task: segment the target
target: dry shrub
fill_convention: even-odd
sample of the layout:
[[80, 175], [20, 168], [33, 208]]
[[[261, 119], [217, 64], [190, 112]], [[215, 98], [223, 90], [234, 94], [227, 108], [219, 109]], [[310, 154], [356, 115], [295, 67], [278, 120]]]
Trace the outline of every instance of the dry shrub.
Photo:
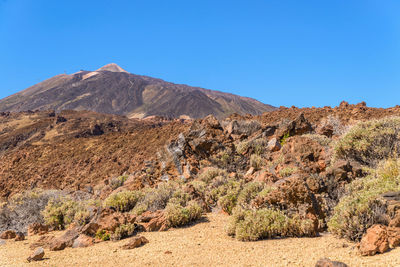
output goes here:
[[17, 194], [10, 198], [9, 201], [4, 204], [0, 207], [0, 232], [9, 229], [22, 232], [26, 232], [28, 225], [35, 223], [45, 223], [41, 212], [46, 206], [50, 200], [56, 200], [61, 198], [65, 196], [65, 192], [54, 190], [35, 190], [33, 191], [29, 191], [19, 194]]
[[135, 233], [136, 228], [135, 224], [128, 223], [130, 224], [122, 224], [118, 227], [115, 230], [110, 236], [111, 240], [115, 241], [123, 239], [134, 235]]
[[378, 120], [373, 120], [359, 123], [350, 129], [337, 143], [335, 147], [335, 158], [341, 158], [353, 160], [365, 165], [374, 166], [381, 161], [389, 157], [399, 155], [400, 151], [400, 117], [391, 117]]
[[196, 220], [200, 219], [202, 215], [202, 209], [198, 203], [194, 201], [190, 201], [186, 206], [183, 206], [178, 203], [174, 202], [169, 202], [165, 210], [166, 217], [169, 223], [172, 227], [177, 227], [185, 225]]
[[228, 234], [234, 236], [241, 241], [255, 241], [261, 239], [280, 237], [292, 237], [311, 236], [315, 236], [315, 232], [313, 224], [310, 220], [305, 219], [303, 220], [296, 218], [290, 218], [281, 211], [272, 209], [247, 210], [237, 207], [234, 211], [227, 229]]
[[395, 191], [400, 191], [400, 160], [390, 159], [379, 165], [378, 169], [373, 173], [366, 177], [353, 181], [346, 189], [347, 195], [341, 199], [339, 203], [334, 209], [333, 215], [328, 224], [329, 231], [339, 236], [352, 240], [360, 240], [362, 236], [371, 225], [378, 223], [387, 224], [388, 219], [386, 203], [380, 200], [379, 196], [384, 193]]
[[110, 207], [114, 208], [119, 211], [124, 212], [129, 211], [134, 208], [137, 202], [143, 197], [143, 193], [139, 191], [122, 191], [120, 192], [111, 194], [110, 196], [106, 198], [103, 204], [104, 207]]

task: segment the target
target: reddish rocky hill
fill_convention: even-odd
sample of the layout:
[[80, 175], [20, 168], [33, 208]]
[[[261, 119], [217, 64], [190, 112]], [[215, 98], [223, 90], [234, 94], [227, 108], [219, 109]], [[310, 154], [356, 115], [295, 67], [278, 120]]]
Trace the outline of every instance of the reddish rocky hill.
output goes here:
[[158, 79], [129, 73], [115, 64], [109, 64], [95, 71], [81, 71], [70, 75], [64, 74], [58, 75], [15, 94], [0, 100], [0, 111], [9, 111], [14, 112], [32, 110], [53, 110], [57, 112], [63, 110], [88, 110], [103, 113], [123, 115], [133, 118], [140, 118], [157, 115], [172, 118], [177, 118], [181, 116], [188, 116], [192, 118], [200, 118], [211, 114], [220, 118], [227, 116], [233, 113], [258, 115], [276, 108], [253, 99], [232, 94], [179, 84], [175, 84]]

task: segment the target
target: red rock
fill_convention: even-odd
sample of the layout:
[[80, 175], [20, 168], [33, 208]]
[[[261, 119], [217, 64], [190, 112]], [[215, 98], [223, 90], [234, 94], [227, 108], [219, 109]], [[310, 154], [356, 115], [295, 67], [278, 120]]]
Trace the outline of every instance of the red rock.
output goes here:
[[16, 232], [12, 230], [7, 230], [3, 232], [2, 232], [0, 236], [0, 239], [12, 239], [16, 237]]
[[315, 266], [316, 267], [348, 267], [348, 265], [342, 262], [334, 261], [331, 260], [327, 258], [319, 259]]
[[394, 248], [399, 246], [400, 244], [400, 227], [388, 227], [387, 229], [389, 245], [390, 248]]
[[128, 243], [122, 246], [121, 248], [124, 249], [131, 249], [139, 247], [149, 242], [144, 236], [137, 236], [130, 238]]
[[28, 262], [35, 261], [39, 261], [43, 259], [44, 255], [45, 255], [44, 250], [44, 249], [40, 247], [36, 249], [32, 255], [27, 258]]
[[37, 234], [42, 235], [48, 233], [49, 229], [48, 226], [38, 223], [33, 223], [28, 226], [28, 231], [27, 229], [28, 235], [29, 236], [31, 236]]
[[386, 226], [382, 225], [373, 225], [368, 229], [366, 233], [362, 238], [360, 244], [360, 248], [359, 248], [361, 255], [366, 256], [372, 256], [376, 254], [377, 253], [383, 253], [389, 250], [389, 244], [387, 230]]
[[82, 247], [86, 247], [90, 246], [94, 244], [94, 239], [92, 237], [82, 234], [78, 236], [79, 237], [75, 239], [72, 246], [73, 248]]
[[23, 233], [19, 232], [16, 233], [15, 241], [21, 241], [25, 240], [25, 235]]

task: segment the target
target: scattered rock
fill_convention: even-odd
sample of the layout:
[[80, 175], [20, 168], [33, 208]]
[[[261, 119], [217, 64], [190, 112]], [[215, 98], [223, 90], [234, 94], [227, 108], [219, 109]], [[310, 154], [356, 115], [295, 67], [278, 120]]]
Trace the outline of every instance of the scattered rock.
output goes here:
[[315, 266], [316, 267], [348, 267], [348, 265], [342, 262], [337, 261], [333, 261], [327, 258], [319, 259]]
[[389, 250], [389, 244], [387, 230], [386, 226], [380, 225], [373, 225], [368, 229], [366, 233], [362, 238], [360, 244], [360, 251], [361, 255], [366, 256], [372, 256], [376, 254], [377, 253], [383, 253]]
[[164, 231], [168, 229], [169, 228], [168, 223], [162, 210], [159, 210], [154, 212], [148, 211], [144, 212], [138, 219], [138, 221], [142, 223], [142, 225], [147, 232], [156, 231]]
[[281, 149], [281, 145], [278, 140], [277, 138], [272, 138], [268, 143], [267, 148], [268, 150], [273, 152], [278, 151]]
[[122, 246], [121, 248], [124, 249], [131, 249], [139, 247], [149, 242], [144, 236], [137, 236], [130, 238], [128, 243]]
[[400, 227], [388, 227], [387, 229], [388, 237], [389, 247], [392, 248], [398, 247], [400, 244]]
[[55, 239], [50, 243], [49, 247], [51, 251], [56, 251], [65, 249], [67, 247], [72, 247], [73, 244], [75, 239], [79, 236], [79, 233], [76, 227], [73, 229], [68, 230], [60, 237]]
[[56, 238], [54, 236], [48, 235], [49, 236], [42, 235], [44, 236], [40, 236], [40, 238], [35, 242], [30, 245], [30, 249], [35, 249], [39, 247], [49, 248], [49, 246]]
[[25, 240], [25, 235], [21, 232], [17, 232], [16, 234], [15, 241], [21, 241]]
[[78, 236], [79, 237], [75, 239], [73, 243], [72, 248], [82, 247], [86, 247], [90, 246], [94, 244], [94, 239], [91, 237], [84, 234], [82, 234]]
[[16, 232], [12, 230], [7, 230], [3, 232], [2, 232], [0, 236], [0, 239], [12, 239], [16, 237]]
[[37, 235], [35, 234], [43, 235], [47, 233], [48, 233], [49, 229], [48, 226], [38, 223], [33, 223], [28, 226], [28, 231], [27, 229], [28, 235], [28, 236]]
[[28, 262], [34, 261], [38, 261], [42, 260], [45, 254], [44, 249], [41, 247], [40, 247], [36, 249], [32, 255], [27, 258]]

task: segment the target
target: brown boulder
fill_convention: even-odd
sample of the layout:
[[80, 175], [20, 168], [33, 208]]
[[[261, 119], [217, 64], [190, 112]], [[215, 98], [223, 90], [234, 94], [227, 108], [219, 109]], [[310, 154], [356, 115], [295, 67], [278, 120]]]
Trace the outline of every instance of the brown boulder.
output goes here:
[[79, 235], [77, 228], [72, 229], [68, 230], [61, 236], [62, 237], [57, 238], [50, 243], [49, 247], [51, 251], [56, 251], [65, 249], [67, 247], [72, 247], [74, 241]]
[[94, 239], [91, 237], [84, 234], [80, 234], [78, 238], [75, 239], [73, 243], [72, 248], [82, 247], [86, 247], [90, 246], [94, 244]]
[[269, 140], [267, 147], [267, 150], [272, 152], [279, 151], [281, 149], [281, 145], [277, 138], [271, 138], [273, 139]]
[[169, 228], [167, 219], [166, 219], [163, 210], [159, 210], [154, 212], [148, 211], [144, 212], [138, 219], [138, 221], [142, 223], [142, 225], [147, 232], [156, 231], [164, 231], [168, 229]]
[[389, 247], [392, 248], [398, 247], [400, 244], [400, 227], [388, 227], [387, 229], [388, 237]]
[[34, 249], [40, 247], [49, 248], [50, 244], [56, 239], [54, 236], [50, 236], [42, 235], [44, 236], [40, 236], [40, 238], [35, 242], [30, 245], [30, 249]]
[[137, 236], [130, 238], [127, 244], [124, 245], [120, 248], [125, 249], [131, 249], [139, 247], [144, 245], [145, 244], [149, 242], [144, 236]]
[[366, 233], [362, 238], [360, 244], [360, 248], [359, 248], [361, 255], [366, 256], [372, 256], [376, 254], [377, 253], [383, 253], [389, 250], [389, 244], [387, 230], [386, 226], [382, 225], [373, 225], [368, 229]]
[[28, 235], [29, 236], [31, 236], [37, 234], [41, 235], [46, 234], [49, 230], [48, 226], [38, 223], [33, 223], [28, 226], [28, 231], [27, 229]]
[[16, 237], [16, 232], [12, 230], [7, 230], [3, 232], [2, 232], [0, 236], [0, 239], [12, 239]]
[[327, 258], [319, 259], [315, 266], [316, 267], [348, 267], [348, 265], [342, 262], [334, 261], [331, 260]]
[[66, 242], [63, 241], [59, 239], [54, 239], [49, 245], [50, 252], [51, 251], [57, 251], [64, 250], [67, 246]]
[[21, 241], [25, 240], [25, 235], [21, 232], [17, 232], [16, 234], [15, 241]]
[[40, 247], [36, 249], [32, 255], [27, 258], [28, 262], [35, 261], [39, 261], [43, 259], [44, 255], [45, 255], [44, 250], [42, 247]]

